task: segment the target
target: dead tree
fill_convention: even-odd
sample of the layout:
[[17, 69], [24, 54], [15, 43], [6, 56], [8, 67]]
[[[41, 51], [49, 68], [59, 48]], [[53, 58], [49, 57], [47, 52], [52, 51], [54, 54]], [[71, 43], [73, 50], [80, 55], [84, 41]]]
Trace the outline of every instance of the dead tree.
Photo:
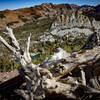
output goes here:
[[[21, 75], [24, 77], [25, 81], [24, 86], [25, 84], [26, 89], [24, 90], [17, 90], [17, 92], [21, 94], [26, 100], [41, 99], [45, 98], [48, 94], [53, 94], [62, 95], [67, 98], [79, 99], [84, 97], [82, 96], [80, 96], [79, 90], [83, 90], [84, 92], [84, 94], [100, 94], [100, 89], [99, 84], [97, 88], [95, 86], [91, 87], [91, 85], [89, 85], [87, 81], [89, 81], [90, 81], [95, 84], [94, 80], [98, 81], [97, 80], [99, 75], [94, 75], [96, 76], [91, 78], [89, 74], [89, 76], [88, 80], [87, 80], [86, 76], [88, 76], [85, 72], [85, 68], [94, 69], [94, 67], [98, 68], [94, 70], [99, 71], [100, 71], [100, 67], [97, 66], [100, 66], [100, 48], [99, 46], [90, 50], [76, 52], [71, 54], [69, 53], [65, 53], [63, 54], [67, 56], [64, 59], [63, 57], [61, 58], [52, 56], [51, 58], [46, 60], [42, 63], [38, 65], [36, 65], [32, 63], [29, 51], [30, 41], [31, 36], [30, 34], [27, 40], [26, 45], [23, 50], [21, 48], [13, 33], [12, 29], [7, 27], [8, 28], [6, 28], [8, 32], [4, 32], [9, 36], [12, 45], [8, 44], [0, 35], [0, 40], [13, 54], [19, 62], [20, 66], [18, 69]], [[78, 68], [80, 70], [81, 76], [77, 77], [75, 77], [75, 72], [73, 73], [74, 70]], [[72, 74], [72, 76], [71, 76], [67, 74]], [[98, 85], [99, 82], [97, 82]], [[95, 74], [97, 74], [96, 72]], [[55, 58], [57, 59], [54, 59]]]

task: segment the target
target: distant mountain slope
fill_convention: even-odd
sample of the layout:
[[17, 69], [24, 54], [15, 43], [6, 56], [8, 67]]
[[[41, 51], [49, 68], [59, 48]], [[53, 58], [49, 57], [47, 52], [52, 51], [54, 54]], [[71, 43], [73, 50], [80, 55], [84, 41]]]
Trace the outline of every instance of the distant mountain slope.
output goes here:
[[9, 26], [16, 27], [21, 26], [27, 23], [31, 23], [38, 20], [50, 17], [51, 18], [61, 14], [65, 14], [69, 11], [71, 10], [73, 11], [80, 10], [85, 12], [86, 10], [87, 14], [92, 12], [95, 13], [95, 12], [99, 13], [100, 11], [99, 6], [96, 7], [84, 5], [85, 6], [80, 6], [72, 4], [57, 4], [57, 5], [50, 3], [42, 3], [44, 4], [34, 6], [34, 7], [27, 8], [23, 8], [15, 10], [10, 10], [8, 9], [4, 11], [0, 11], [0, 28], [2, 28], [7, 25]]
[[37, 5], [33, 7], [27, 8], [23, 8], [15, 10], [11, 10], [7, 9], [8, 10], [2, 11], [0, 13], [0, 27], [2, 27], [6, 25], [9, 25], [15, 27], [20, 26], [26, 23], [30, 23], [37, 20], [37, 19], [41, 19], [49, 17], [51, 17], [51, 18], [56, 16], [57, 15], [62, 13], [66, 13], [67, 10], [70, 10], [74, 8], [76, 8], [79, 6], [74, 6], [67, 4], [61, 4], [55, 5], [51, 3], [44, 3], [41, 5]]

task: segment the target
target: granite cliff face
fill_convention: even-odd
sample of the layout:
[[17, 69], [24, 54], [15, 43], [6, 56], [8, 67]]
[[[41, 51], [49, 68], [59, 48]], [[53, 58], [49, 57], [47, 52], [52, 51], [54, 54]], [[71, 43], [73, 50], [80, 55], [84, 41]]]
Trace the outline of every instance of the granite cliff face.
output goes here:
[[57, 35], [63, 36], [66, 35], [70, 35], [71, 32], [71, 35], [75, 36], [80, 35], [76, 33], [83, 33], [87, 36], [95, 31], [96, 31], [98, 32], [100, 28], [100, 21], [96, 21], [93, 17], [89, 17], [83, 14], [83, 12], [79, 10], [80, 11], [69, 11], [68, 13], [57, 16], [55, 21], [54, 22], [51, 27], [51, 33]]

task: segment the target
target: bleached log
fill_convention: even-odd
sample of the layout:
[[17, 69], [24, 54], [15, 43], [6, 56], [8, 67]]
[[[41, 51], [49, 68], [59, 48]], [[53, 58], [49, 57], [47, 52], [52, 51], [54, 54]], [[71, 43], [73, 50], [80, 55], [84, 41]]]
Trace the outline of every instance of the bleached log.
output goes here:
[[83, 69], [84, 68], [80, 68], [81, 72], [82, 81], [83, 85], [86, 85], [86, 78], [85, 73]]
[[11, 41], [13, 45], [8, 44], [2, 37], [0, 37], [0, 41], [8, 48], [9, 48], [10, 51], [14, 54], [16, 58], [19, 62], [21, 66], [21, 68], [19, 68], [20, 72], [23, 73], [24, 77], [26, 81], [26, 87], [28, 92], [31, 97], [33, 93], [34, 95], [32, 96], [34, 97], [29, 100], [33, 100], [31, 99], [41, 97], [43, 98], [44, 93], [39, 94], [39, 92], [43, 91], [41, 89], [42, 87], [41, 80], [42, 82], [40, 74], [38, 67], [39, 66], [34, 65], [31, 60], [31, 58], [29, 52], [30, 39], [31, 35], [28, 37], [28, 42], [27, 40], [25, 50], [22, 50], [19, 45], [19, 44], [13, 34], [13, 30], [11, 28], [7, 28], [8, 33], [7, 31], [6, 34], [8, 34], [11, 39], [10, 43]]
[[[100, 58], [100, 49], [99, 51], [100, 47], [98, 47], [100, 46], [96, 47], [90, 50], [81, 51], [74, 53], [70, 54], [72, 55], [68, 57], [65, 58], [67, 59], [62, 59], [55, 61], [51, 63], [52, 62], [48, 62], [48, 64], [45, 63], [41, 66], [44, 66], [48, 69], [53, 71], [54, 75], [54, 77], [64, 76], [65, 75], [72, 71], [74, 69], [80, 66], [85, 66], [95, 62]], [[65, 67], [62, 69], [65, 69], [61, 72], [60, 73], [60, 68], [57, 68], [59, 67], [62, 62], [62, 65], [61, 66]], [[58, 64], [58, 67], [55, 67], [57, 66]], [[53, 69], [52, 67], [53, 65]], [[57, 74], [56, 72], [57, 70]]]
[[[54, 56], [50, 58], [56, 58], [58, 59], [54, 60], [46, 60], [50, 62], [40, 64], [40, 66], [32, 63], [29, 51], [30, 41], [31, 34], [30, 36], [29, 34], [28, 40], [27, 40], [25, 49], [23, 50], [19, 47], [21, 47], [14, 36], [11, 28], [7, 28], [9, 37], [11, 38], [11, 41], [13, 45], [8, 44], [0, 35], [0, 41], [14, 54], [16, 58], [19, 62], [21, 66], [20, 66], [19, 70], [25, 79], [26, 83], [26, 90], [24, 91], [20, 91], [24, 97], [26, 94], [26, 100], [41, 99], [46, 98], [44, 97], [48, 95], [47, 94], [55, 93], [64, 95], [67, 98], [72, 98], [76, 99], [77, 98], [77, 94], [76, 96], [75, 92], [79, 87], [85, 87], [88, 92], [88, 90], [90, 91], [91, 89], [91, 93], [100, 93], [100, 91], [95, 90], [94, 92], [93, 90], [86, 86], [85, 76], [82, 70], [82, 78], [80, 78], [80, 81], [77, 80], [79, 80], [78, 78], [70, 77], [70, 78], [68, 77], [64, 79], [61, 78], [65, 75], [66, 75], [72, 71], [76, 68], [83, 66], [91, 65], [93, 63], [95, 64], [100, 58], [100, 48], [99, 46], [94, 48], [90, 50], [82, 51], [82, 50], [78, 52], [70, 54], [68, 53], [64, 53], [64, 54], [68, 55], [63, 57], [65, 58], [57, 57]], [[57, 53], [56, 56], [58, 56]], [[100, 63], [97, 64], [100, 65]], [[63, 54], [62, 52], [61, 54]]]

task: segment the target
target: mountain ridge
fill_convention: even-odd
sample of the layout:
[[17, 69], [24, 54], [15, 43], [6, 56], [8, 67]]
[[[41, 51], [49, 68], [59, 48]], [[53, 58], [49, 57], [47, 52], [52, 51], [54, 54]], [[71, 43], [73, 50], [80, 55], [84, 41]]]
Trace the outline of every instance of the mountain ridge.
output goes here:
[[73, 11], [80, 10], [85, 12], [93, 10], [93, 11], [99, 6], [93, 7], [95, 6], [87, 6], [89, 5], [80, 6], [73, 4], [58, 4], [46, 3], [42, 3], [44, 4], [33, 6], [34, 7], [22, 8], [14, 10], [11, 10], [7, 9], [3, 11], [0, 11], [0, 29], [1, 29], [6, 26], [13, 26], [11, 27], [15, 28], [19, 26], [21, 26], [25, 24], [34, 22], [38, 20], [40, 20], [46, 18], [52, 18], [58, 16], [56, 15], [64, 14], [71, 10]]

